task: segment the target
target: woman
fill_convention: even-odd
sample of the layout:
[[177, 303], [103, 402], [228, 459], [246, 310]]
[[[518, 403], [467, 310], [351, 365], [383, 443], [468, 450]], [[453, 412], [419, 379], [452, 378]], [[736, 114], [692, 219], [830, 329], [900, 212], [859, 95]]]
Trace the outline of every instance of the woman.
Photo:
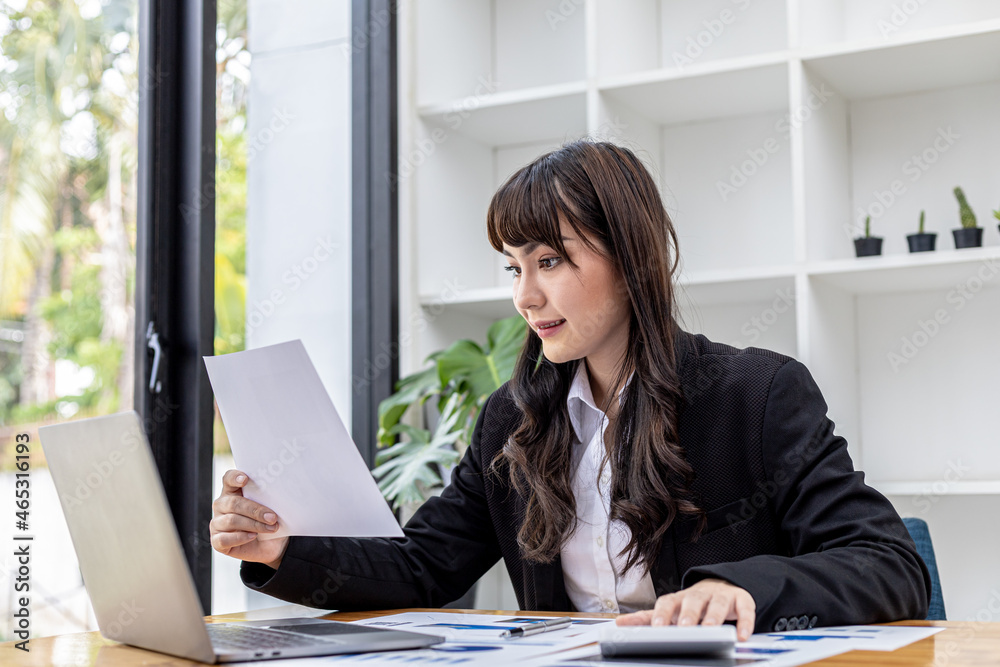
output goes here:
[[301, 537], [256, 541], [256, 534], [275, 529], [275, 514], [241, 496], [246, 474], [228, 470], [211, 525], [213, 547], [243, 561], [241, 572], [245, 585], [290, 602], [339, 609], [439, 606], [457, 598], [502, 556], [523, 610], [625, 611], [618, 624], [717, 624], [734, 620], [741, 640], [753, 632], [925, 617], [929, 597], [930, 577], [898, 515], [884, 497], [865, 485], [826, 414], [826, 404], [805, 366], [788, 357], [760, 349], [739, 350], [681, 331], [676, 324], [673, 279], [677, 262], [677, 239], [651, 176], [631, 151], [611, 144], [579, 141], [541, 157], [514, 174], [492, 198], [487, 221], [490, 243], [509, 260], [515, 306], [531, 327], [511, 380], [491, 395], [480, 412], [470, 447], [442, 495], [428, 501], [405, 527], [405, 539]]

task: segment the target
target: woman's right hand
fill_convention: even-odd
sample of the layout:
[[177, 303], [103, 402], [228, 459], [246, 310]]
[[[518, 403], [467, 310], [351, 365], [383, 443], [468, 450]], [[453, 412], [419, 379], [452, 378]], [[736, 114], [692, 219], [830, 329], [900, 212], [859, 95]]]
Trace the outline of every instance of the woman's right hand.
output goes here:
[[289, 541], [288, 537], [263, 540], [257, 539], [259, 533], [271, 533], [278, 528], [278, 516], [270, 509], [243, 496], [243, 488], [249, 481], [249, 476], [238, 470], [228, 470], [223, 477], [223, 489], [221, 494], [213, 503], [213, 518], [210, 523], [211, 544], [216, 551], [246, 561], [263, 563], [277, 570]]

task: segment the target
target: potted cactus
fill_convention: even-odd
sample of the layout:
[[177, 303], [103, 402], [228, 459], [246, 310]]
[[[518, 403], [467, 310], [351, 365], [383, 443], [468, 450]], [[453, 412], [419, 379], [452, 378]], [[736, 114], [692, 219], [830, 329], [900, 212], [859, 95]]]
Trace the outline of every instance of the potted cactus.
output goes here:
[[977, 226], [976, 216], [969, 205], [963, 192], [960, 187], [954, 187], [954, 193], [959, 204], [961, 224], [962, 228], [953, 230], [953, 234], [956, 248], [960, 248], [981, 247], [982, 241], [983, 229]]
[[920, 214], [918, 232], [914, 234], [906, 235], [910, 253], [930, 251], [935, 250], [936, 238], [936, 233], [925, 233], [925, 211], [921, 210]]
[[870, 227], [871, 217], [870, 215], [865, 218], [865, 233], [863, 237], [854, 238], [855, 251], [857, 257], [880, 255], [881, 253], [883, 237], [872, 237], [870, 233]]

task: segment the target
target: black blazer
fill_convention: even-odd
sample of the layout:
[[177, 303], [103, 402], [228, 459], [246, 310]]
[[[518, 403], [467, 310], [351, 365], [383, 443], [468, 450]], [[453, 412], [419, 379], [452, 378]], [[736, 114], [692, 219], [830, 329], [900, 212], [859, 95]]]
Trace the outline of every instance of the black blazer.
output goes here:
[[[668, 531], [650, 575], [659, 596], [710, 577], [724, 579], [750, 592], [756, 603], [756, 630], [761, 631], [925, 618], [930, 594], [930, 576], [898, 514], [883, 496], [863, 483], [864, 474], [854, 470], [844, 439], [836, 435], [823, 397], [805, 366], [789, 357], [761, 349], [740, 350], [683, 332], [678, 337], [678, 365], [684, 396], [679, 422], [680, 443], [696, 475], [692, 489], [708, 516], [706, 531], [691, 542], [692, 521], [676, 522]], [[506, 383], [489, 397], [479, 416], [470, 446], [441, 496], [426, 501], [404, 528], [405, 538], [292, 537], [278, 570], [244, 561], [240, 574], [246, 586], [289, 602], [327, 609], [349, 610], [412, 607], [438, 607], [459, 597], [502, 556], [512, 581], [521, 610], [573, 610], [564, 586], [560, 560], [544, 565], [523, 560], [515, 540], [524, 512], [524, 502], [506, 480], [482, 474], [515, 429], [521, 417]], [[329, 512], [351, 511], [349, 507], [330, 507]]]

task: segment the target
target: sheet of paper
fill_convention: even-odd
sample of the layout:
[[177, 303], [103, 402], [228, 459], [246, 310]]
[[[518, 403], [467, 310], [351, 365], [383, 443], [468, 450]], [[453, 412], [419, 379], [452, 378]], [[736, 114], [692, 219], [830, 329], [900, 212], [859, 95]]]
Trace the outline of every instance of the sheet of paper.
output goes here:
[[279, 518], [279, 530], [269, 534], [261, 533], [259, 540], [293, 535], [399, 537], [403, 534], [324, 387], [300, 339], [275, 345], [204, 359], [230, 442], [236, 467], [249, 475], [250, 481], [244, 488], [244, 496], [275, 510]]
[[[945, 628], [896, 626], [839, 626], [799, 631], [754, 634], [748, 641], [738, 643], [732, 655], [717, 657], [668, 657], [628, 658], [627, 663], [631, 665], [690, 667], [794, 667], [855, 650], [892, 651], [941, 631]], [[589, 646], [563, 652], [521, 664], [520, 667], [606, 667], [616, 661], [601, 659], [599, 647]]]
[[496, 667], [514, 665], [525, 667], [536, 664], [535, 659], [552, 660], [551, 654], [593, 643], [598, 639], [600, 627], [615, 622], [609, 619], [576, 618], [570, 627], [516, 639], [504, 639], [499, 636], [503, 630], [553, 618], [528, 615], [510, 616], [479, 614], [459, 614], [443, 612], [408, 612], [359, 621], [356, 624], [438, 635], [446, 638], [446, 642], [427, 649], [376, 652], [286, 660], [268, 661], [268, 667], [302, 667], [306, 665], [345, 665], [361, 664], [372, 667], [406, 665], [431, 665], [440, 666], [459, 665]]
[[763, 641], [770, 641], [780, 646], [786, 646], [790, 644], [811, 644], [829, 646], [840, 644], [848, 645], [853, 650], [892, 651], [917, 641], [931, 636], [945, 629], [941, 627], [927, 627], [861, 625], [853, 626], [822, 627], [804, 630], [753, 635]]
[[614, 664], [629, 665], [633, 667], [650, 666], [701, 667], [794, 667], [834, 656], [850, 649], [844, 648], [809, 646], [777, 647], [757, 644], [752, 641], [740, 642], [731, 656], [712, 656], [631, 657], [618, 659], [602, 659], [599, 647], [585, 647], [560, 653], [552, 659], [540, 658], [519, 667], [607, 667]]

